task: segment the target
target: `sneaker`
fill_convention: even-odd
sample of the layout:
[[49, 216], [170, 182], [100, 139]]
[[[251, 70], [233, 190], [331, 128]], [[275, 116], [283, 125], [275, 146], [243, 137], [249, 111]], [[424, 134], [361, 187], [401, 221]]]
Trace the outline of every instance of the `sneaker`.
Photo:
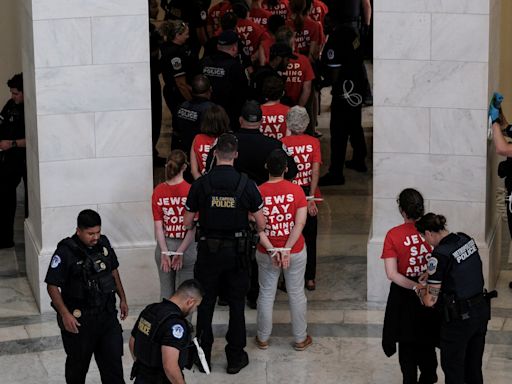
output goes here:
[[305, 288], [309, 291], [314, 291], [316, 288], [316, 284], [315, 280], [307, 280], [305, 286]]
[[238, 364], [233, 365], [229, 365], [229, 362], [226, 371], [229, 374], [236, 374], [240, 372], [240, 370], [247, 366], [249, 364], [248, 353], [244, 351], [242, 356]]
[[358, 172], [364, 173], [368, 171], [367, 166], [363, 163], [365, 162], [360, 163], [353, 160], [350, 160], [345, 163], [346, 168], [352, 169]]
[[304, 341], [299, 343], [295, 343], [293, 348], [297, 351], [303, 351], [309, 347], [311, 344], [312, 346], [312, 340], [311, 336], [307, 335], [305, 340]]
[[320, 177], [318, 184], [320, 186], [340, 185], [344, 185], [345, 183], [345, 179], [343, 175], [336, 175], [330, 172], [329, 172], [324, 175], [324, 176]]
[[256, 345], [259, 349], [264, 350], [268, 349], [269, 345], [268, 341], [262, 341], [257, 337], [259, 336], [255, 336], [255, 341]]

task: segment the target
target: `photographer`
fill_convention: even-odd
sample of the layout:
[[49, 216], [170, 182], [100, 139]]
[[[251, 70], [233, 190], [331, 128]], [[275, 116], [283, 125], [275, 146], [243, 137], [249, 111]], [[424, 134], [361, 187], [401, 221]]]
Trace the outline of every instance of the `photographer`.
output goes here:
[[27, 188], [26, 177], [27, 173], [26, 162], [26, 149], [24, 114], [23, 81], [22, 73], [13, 76], [7, 83], [11, 94], [11, 98], [5, 105], [0, 113], [0, 213], [0, 249], [5, 248], [9, 248], [14, 246], [14, 233], [13, 229], [16, 207], [16, 189], [23, 177], [25, 188], [25, 217], [28, 217]]

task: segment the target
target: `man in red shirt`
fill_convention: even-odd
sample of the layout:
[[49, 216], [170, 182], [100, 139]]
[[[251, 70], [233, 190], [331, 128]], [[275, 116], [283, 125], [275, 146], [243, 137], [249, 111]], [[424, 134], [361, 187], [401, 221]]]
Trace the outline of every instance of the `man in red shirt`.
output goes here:
[[233, 12], [238, 18], [236, 29], [237, 34], [244, 44], [248, 54], [251, 56], [253, 61], [260, 61], [258, 56], [259, 54], [259, 48], [261, 43], [266, 37], [266, 33], [265, 28], [249, 19], [248, 17], [249, 13], [249, 8], [245, 1], [238, 2], [233, 5]]
[[287, 135], [287, 131], [286, 116], [290, 108], [280, 102], [280, 98], [283, 94], [284, 90], [284, 81], [279, 77], [271, 76], [264, 80], [262, 91], [262, 95], [266, 101], [261, 107], [262, 113], [262, 118], [260, 130], [264, 135], [281, 140]]

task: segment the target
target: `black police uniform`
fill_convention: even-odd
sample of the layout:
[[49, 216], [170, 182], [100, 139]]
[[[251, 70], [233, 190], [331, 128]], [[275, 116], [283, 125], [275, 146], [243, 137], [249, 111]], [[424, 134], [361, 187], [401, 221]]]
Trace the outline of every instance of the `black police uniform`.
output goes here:
[[[161, 47], [161, 57], [160, 61], [162, 74], [165, 84], [163, 88], [163, 95], [166, 103], [172, 114], [172, 126], [177, 127], [177, 111], [180, 104], [186, 100], [181, 93], [176, 83], [175, 78], [185, 76], [187, 84], [190, 84], [192, 79], [197, 72], [197, 68], [196, 59], [193, 58], [191, 50], [185, 45], [179, 45], [172, 42], [166, 42]], [[173, 136], [178, 133], [173, 132]]]
[[[4, 151], [0, 151], [0, 178], [1, 182], [0, 189], [0, 248], [6, 248], [14, 246], [13, 237], [14, 233], [13, 231], [16, 207], [16, 189], [22, 178], [25, 186], [25, 217], [28, 216], [27, 187], [26, 148], [15, 147]], [[11, 98], [5, 105], [0, 113], [0, 140], [7, 140], [11, 141], [25, 138], [24, 107], [24, 103], [16, 104]]]
[[484, 281], [482, 271], [482, 262], [475, 241], [463, 233], [449, 233], [434, 249], [428, 264], [429, 277], [428, 284], [442, 284], [439, 305], [443, 309], [444, 317], [442, 322], [440, 343], [441, 351], [441, 363], [445, 376], [447, 384], [481, 384], [483, 380], [481, 367], [488, 321], [490, 317], [490, 303], [484, 292]]
[[195, 265], [194, 276], [204, 287], [205, 295], [198, 309], [197, 326], [196, 332], [203, 348], [208, 362], [210, 362], [213, 336], [211, 323], [217, 296], [222, 285], [226, 300], [230, 307], [230, 319], [226, 336], [227, 344], [225, 349], [229, 368], [239, 366], [248, 359], [244, 348], [246, 344], [246, 332], [244, 311], [246, 294], [249, 287], [249, 277], [244, 236], [249, 229], [248, 212], [257, 212], [263, 205], [261, 196], [254, 182], [236, 171], [232, 166], [222, 165], [213, 168], [210, 172], [193, 183], [190, 190], [185, 208], [191, 212], [199, 212], [199, 236], [197, 261]]
[[276, 77], [281, 78], [285, 82], [286, 79], [277, 71], [268, 64], [260, 67], [253, 72], [251, 76], [250, 87], [250, 97], [255, 100], [262, 104], [268, 101], [263, 98], [262, 93], [263, 84], [266, 79], [270, 77]]
[[182, 149], [186, 154], [190, 153], [193, 141], [195, 136], [200, 133], [200, 127], [202, 119], [202, 116], [207, 109], [215, 104], [208, 99], [203, 97], [195, 96], [191, 99], [193, 100], [183, 102], [179, 107], [177, 113], [177, 124], [176, 129], [179, 133], [177, 140], [173, 140], [173, 149]]
[[178, 349], [180, 352], [178, 363], [182, 370], [188, 366], [188, 362], [189, 352], [193, 345], [191, 340], [192, 330], [191, 326], [178, 306], [170, 300], [164, 299], [159, 303], [155, 303], [148, 306], [142, 311], [131, 333], [135, 340], [134, 347], [134, 354], [136, 358], [132, 372], [132, 377], [136, 377], [135, 384], [170, 383], [165, 374], [162, 361], [161, 346], [169, 346]]
[[342, 178], [347, 146], [349, 136], [353, 151], [352, 164], [365, 166], [364, 161], [367, 154], [367, 148], [361, 123], [362, 119], [362, 95], [364, 84], [364, 78], [362, 68], [362, 59], [358, 33], [349, 27], [338, 26], [330, 35], [322, 53], [322, 64], [332, 85], [332, 95], [330, 129], [331, 140], [330, 145], [330, 163], [329, 172], [335, 176]]
[[[251, 56], [247, 49], [245, 48], [246, 46], [242, 40], [238, 40], [238, 58], [243, 68], [247, 69], [253, 66]], [[204, 57], [210, 56], [217, 52], [218, 36], [213, 36], [209, 38], [204, 47]]]
[[152, 129], [152, 137], [153, 155], [154, 159], [158, 156], [158, 152], [156, 148], [157, 143], [160, 136], [162, 117], [162, 90], [159, 76], [161, 72], [159, 56], [160, 54], [160, 47], [162, 38], [153, 23], [149, 23], [150, 49], [150, 73], [151, 95], [151, 107]]
[[75, 233], [71, 238], [66, 238], [59, 243], [50, 263], [45, 280], [47, 284], [59, 287], [65, 305], [81, 325], [78, 328], [79, 334], [70, 333], [64, 329], [61, 316], [57, 313], [57, 319], [61, 332], [63, 344], [66, 354], [65, 375], [67, 383], [84, 383], [93, 353], [101, 375], [102, 384], [124, 383], [122, 362], [123, 346], [122, 329], [117, 318], [116, 301], [115, 295], [116, 287], [112, 273], [119, 265], [117, 257], [107, 238], [102, 235], [96, 245], [90, 248], [85, 246]]
[[202, 73], [209, 78], [212, 88], [212, 96], [211, 100], [215, 103], [221, 105], [226, 111], [230, 119], [230, 125], [233, 131], [239, 130], [239, 118], [241, 109], [247, 98], [248, 90], [248, 79], [238, 57], [233, 57], [228, 53], [219, 51], [210, 56], [204, 58], [202, 65]]

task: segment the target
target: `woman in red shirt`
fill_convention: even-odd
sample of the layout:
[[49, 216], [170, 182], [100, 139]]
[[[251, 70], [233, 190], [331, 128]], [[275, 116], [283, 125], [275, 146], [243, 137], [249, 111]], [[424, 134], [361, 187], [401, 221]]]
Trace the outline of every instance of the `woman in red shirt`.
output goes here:
[[197, 179], [205, 172], [205, 167], [208, 154], [216, 139], [222, 134], [229, 131], [229, 118], [223, 107], [217, 105], [213, 105], [205, 111], [201, 124], [201, 133], [195, 136], [190, 154], [191, 164], [191, 172], [194, 178]]
[[154, 229], [157, 245], [155, 252], [155, 258], [159, 273], [161, 298], [169, 298], [174, 293], [176, 288], [185, 280], [193, 278], [193, 269], [197, 255], [195, 244], [191, 244], [184, 252], [180, 268], [171, 268], [172, 255], [168, 253], [176, 251], [184, 239], [186, 230], [183, 224], [186, 201], [190, 187], [183, 177], [183, 173], [188, 166], [186, 154], [180, 150], [173, 150], [168, 158], [166, 166], [166, 181], [156, 186], [152, 196], [152, 207], [154, 223]]
[[269, 156], [266, 162], [266, 166], [269, 172], [269, 181], [259, 187], [264, 203], [263, 212], [266, 218], [266, 228], [259, 233], [260, 239], [256, 253], [260, 289], [257, 305], [257, 330], [256, 343], [259, 349], [267, 349], [272, 329], [272, 313], [279, 276], [282, 270], [285, 277], [291, 315], [292, 332], [295, 340], [294, 349], [300, 351], [304, 350], [312, 344], [312, 339], [307, 333], [307, 323], [306, 319], [307, 301], [304, 291], [304, 274], [307, 257], [302, 230], [306, 221], [307, 209], [306, 196], [300, 187], [284, 179], [283, 175], [287, 169], [287, 154], [281, 149], [275, 149]]
[[298, 52], [306, 56], [313, 62], [318, 59], [321, 46], [323, 42], [323, 34], [321, 25], [308, 16], [309, 10], [306, 11], [306, 0], [290, 0], [289, 4], [291, 13], [290, 18], [287, 22], [287, 24], [295, 33], [295, 47]]
[[[386, 235], [381, 258], [384, 260], [386, 274], [391, 283], [385, 315], [382, 344], [387, 357], [394, 355], [398, 341], [398, 356], [403, 378], [403, 383], [433, 383], [437, 381], [436, 369], [438, 364], [435, 350], [435, 346], [439, 342], [440, 320], [437, 312], [423, 306], [417, 294], [419, 290], [424, 289], [423, 281], [427, 268], [427, 262], [431, 255], [432, 248], [419, 233], [414, 224], [424, 213], [424, 201], [422, 196], [416, 189], [408, 188], [401, 192], [397, 201], [404, 223], [389, 230]], [[417, 376], [419, 367], [420, 373], [419, 382]]]
[[292, 182], [302, 187], [308, 199], [308, 214], [306, 224], [303, 231], [307, 247], [307, 264], [305, 273], [306, 289], [311, 290], [316, 290], [316, 260], [317, 236], [318, 218], [317, 220], [318, 209], [315, 202], [315, 196], [317, 191], [321, 161], [321, 150], [320, 143], [318, 139], [304, 133], [309, 123], [309, 119], [308, 114], [305, 108], [298, 106], [294, 106], [288, 111], [287, 118], [288, 129], [292, 135], [287, 136], [282, 139], [283, 144], [287, 147], [288, 155], [293, 157], [297, 164], [298, 172]]

